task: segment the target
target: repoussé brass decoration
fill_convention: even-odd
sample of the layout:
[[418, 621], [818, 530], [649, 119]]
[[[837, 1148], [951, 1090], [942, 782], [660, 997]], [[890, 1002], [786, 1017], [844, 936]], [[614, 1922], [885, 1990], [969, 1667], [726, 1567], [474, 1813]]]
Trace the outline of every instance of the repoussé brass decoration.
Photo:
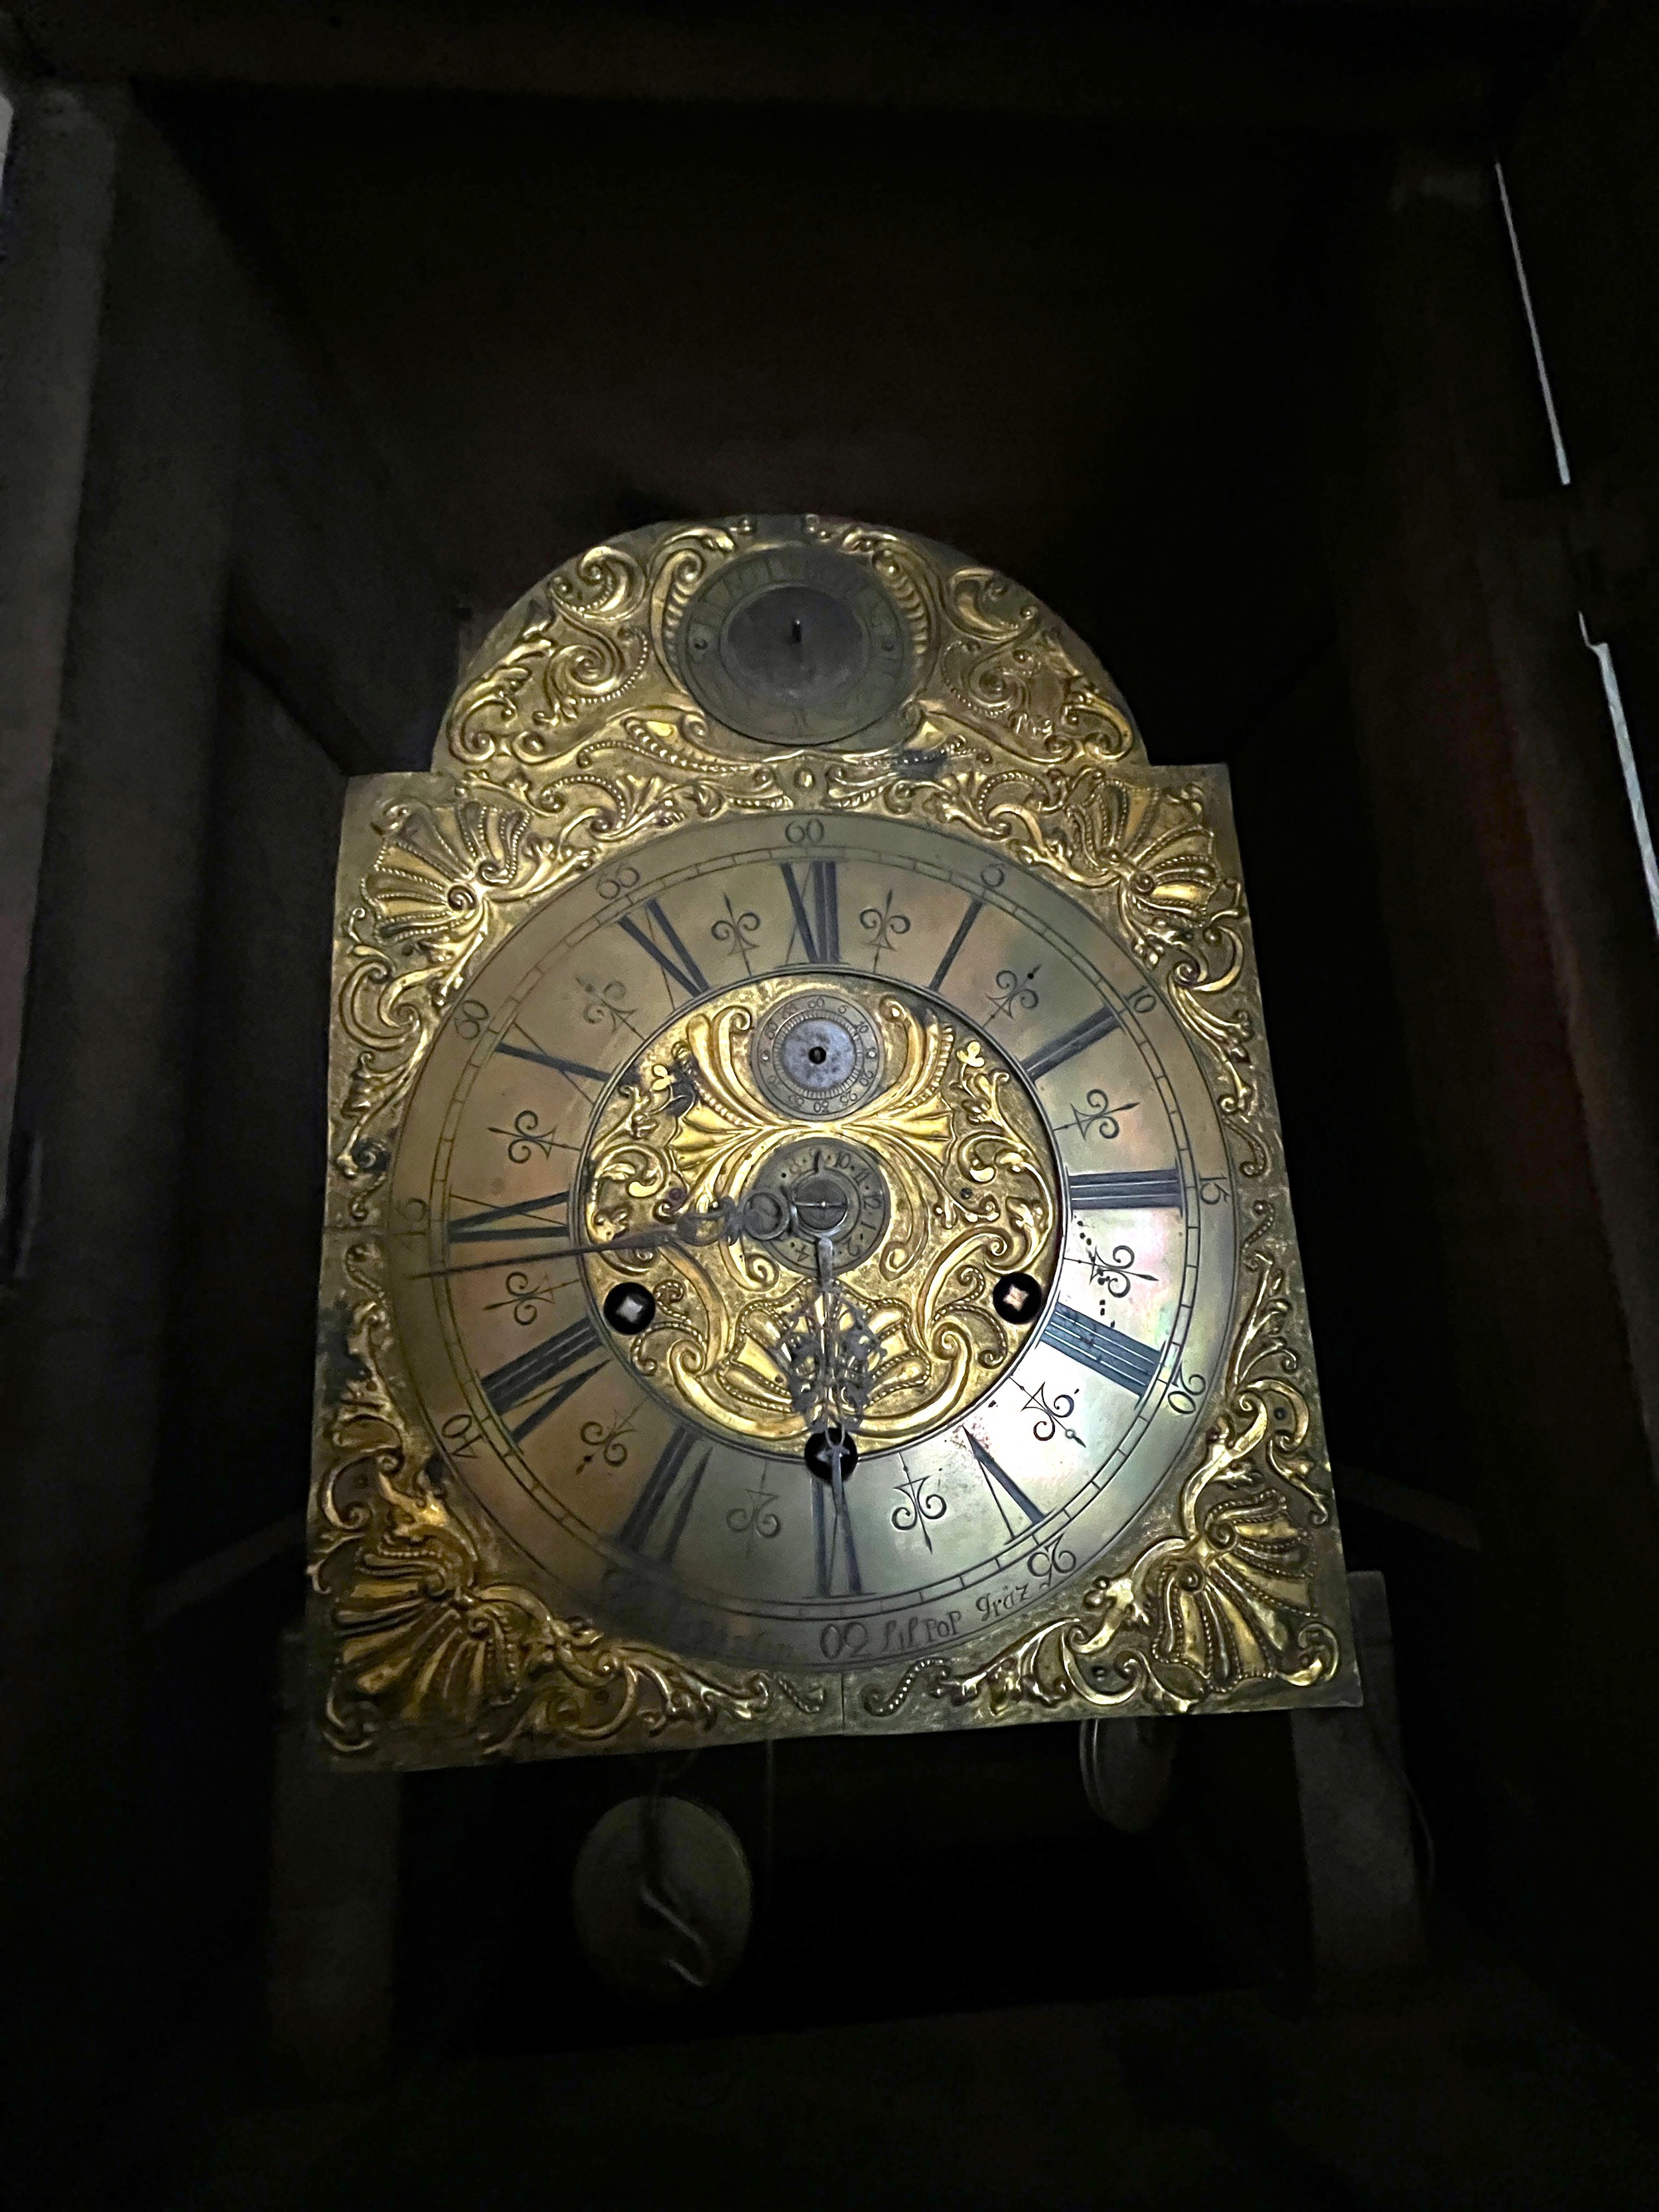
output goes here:
[[[778, 1349], [816, 1265], [812, 1238], [793, 1222], [779, 1231], [694, 1245], [672, 1240], [636, 1254], [615, 1240], [664, 1213], [665, 1200], [708, 1212], [727, 1200], [772, 1199], [781, 1210], [816, 1176], [826, 1186], [819, 1204], [858, 1208], [838, 1273], [873, 1330], [878, 1368], [860, 1428], [863, 1448], [903, 1445], [963, 1413], [992, 1387], [1014, 1352], [1012, 1333], [990, 1306], [991, 1285], [1013, 1269], [1052, 1271], [1061, 1209], [1056, 1167], [1036, 1103], [994, 1049], [877, 980], [851, 980], [834, 996], [776, 977], [737, 984], [715, 1004], [679, 1016], [646, 1048], [597, 1116], [583, 1176], [582, 1234], [600, 1244], [586, 1261], [597, 1303], [620, 1274], [649, 1278], [664, 1326], [630, 1347], [630, 1364], [659, 1392], [720, 1430], [782, 1444], [802, 1432]], [[748, 1071], [769, 1011], [804, 1000], [834, 1008], [862, 1001], [884, 1066], [879, 1089], [832, 1124], [778, 1109]]]
[[502, 619], [454, 698], [431, 771], [353, 786], [341, 863], [311, 1564], [322, 1735], [340, 1759], [410, 1765], [790, 1731], [893, 1731], [1103, 1713], [1353, 1702], [1358, 1696], [1287, 1191], [1224, 776], [1149, 766], [1127, 710], [1085, 647], [1025, 592], [925, 539], [808, 515], [638, 531], [560, 569]]

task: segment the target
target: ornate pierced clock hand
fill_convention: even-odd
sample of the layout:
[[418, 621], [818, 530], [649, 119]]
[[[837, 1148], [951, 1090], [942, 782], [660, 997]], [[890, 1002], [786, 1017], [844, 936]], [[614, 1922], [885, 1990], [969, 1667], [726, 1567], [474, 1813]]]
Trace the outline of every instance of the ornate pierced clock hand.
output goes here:
[[[849, 1470], [854, 1432], [872, 1388], [872, 1364], [879, 1355], [878, 1343], [858, 1307], [838, 1284], [833, 1238], [821, 1235], [817, 1241], [817, 1258], [825, 1357], [822, 1364], [819, 1417], [812, 1425], [813, 1432], [821, 1436], [828, 1461], [836, 1522], [846, 1524], [845, 1475]], [[849, 1324], [844, 1338], [836, 1334], [836, 1325], [844, 1312]]]
[[[745, 1234], [763, 1241], [780, 1233], [785, 1217], [769, 1192], [758, 1192], [742, 1202], [724, 1196], [707, 1208], [688, 1207], [653, 1226], [621, 1231], [613, 1238], [576, 1243], [560, 1241], [550, 1250], [528, 1256], [540, 1261], [647, 1254], [672, 1247], [696, 1249], [720, 1243], [735, 1243]], [[416, 1273], [411, 1279], [429, 1279], [513, 1264], [499, 1258], [457, 1263]], [[526, 1243], [542, 1237], [562, 1239], [563, 1232], [552, 1227], [539, 1230], [532, 1225], [525, 1231]]]
[[[807, 1423], [807, 1465], [813, 1468], [813, 1444], [819, 1442], [831, 1487], [837, 1521], [846, 1521], [844, 1482], [856, 1452], [854, 1437], [873, 1387], [873, 1369], [880, 1357], [879, 1341], [858, 1304], [841, 1285], [833, 1233], [819, 1233], [814, 1237], [817, 1282], [771, 1352], [796, 1409]], [[792, 1218], [800, 1226], [800, 1206], [792, 1206]]]

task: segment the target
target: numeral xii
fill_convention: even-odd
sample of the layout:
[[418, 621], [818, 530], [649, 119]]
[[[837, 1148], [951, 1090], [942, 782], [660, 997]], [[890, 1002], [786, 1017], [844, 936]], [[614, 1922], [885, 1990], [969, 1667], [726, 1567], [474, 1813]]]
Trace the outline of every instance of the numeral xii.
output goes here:
[[797, 881], [796, 863], [779, 862], [789, 900], [793, 919], [787, 959], [793, 956], [798, 940], [805, 963], [811, 964], [834, 963], [840, 960], [837, 864], [834, 860], [815, 860], [805, 865], [804, 883]]

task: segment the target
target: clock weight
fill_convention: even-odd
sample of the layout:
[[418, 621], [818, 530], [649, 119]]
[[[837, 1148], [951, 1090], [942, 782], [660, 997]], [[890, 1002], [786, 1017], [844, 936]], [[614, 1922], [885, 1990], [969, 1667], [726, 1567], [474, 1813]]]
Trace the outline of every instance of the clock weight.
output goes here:
[[579, 1945], [595, 1974], [626, 2001], [653, 2008], [680, 2007], [717, 1992], [738, 1968], [747, 1946], [752, 1921], [753, 1887], [748, 1858], [738, 1837], [720, 1815], [693, 1800], [653, 1793], [617, 1803], [594, 1825], [578, 1853], [572, 1876], [571, 1911]]

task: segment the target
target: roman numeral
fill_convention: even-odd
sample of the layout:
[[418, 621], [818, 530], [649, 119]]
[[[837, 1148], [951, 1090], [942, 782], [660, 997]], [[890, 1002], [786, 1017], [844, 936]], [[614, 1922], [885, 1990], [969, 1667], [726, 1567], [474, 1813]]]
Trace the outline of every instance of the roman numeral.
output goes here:
[[619, 1532], [619, 1542], [640, 1555], [672, 1565], [712, 1449], [688, 1428], [678, 1428], [669, 1438]]
[[1111, 1006], [1103, 1004], [1097, 1012], [1026, 1058], [1023, 1065], [1027, 1076], [1035, 1082], [1077, 1054], [1121, 1026], [1118, 1016]]
[[688, 997], [700, 996], [708, 989], [707, 979], [676, 931], [658, 899], [645, 901], [642, 910], [665, 942], [667, 950], [629, 916], [619, 917], [618, 927], [653, 958], [672, 987], [677, 987]]
[[544, 1051], [538, 1048], [530, 1048], [503, 1042], [496, 1047], [497, 1054], [514, 1057], [553, 1069], [574, 1082], [586, 1081], [602, 1084], [608, 1080], [605, 1072]]
[[837, 1563], [844, 1565], [845, 1590], [849, 1595], [862, 1595], [862, 1586], [849, 1510], [837, 1514], [831, 1486], [816, 1477], [811, 1478], [812, 1493], [817, 1591], [820, 1597], [834, 1595]]
[[1147, 1345], [1067, 1306], [1059, 1303], [1042, 1331], [1042, 1340], [1137, 1397], [1144, 1394], [1156, 1374], [1162, 1358], [1162, 1347]]
[[839, 931], [837, 862], [817, 859], [807, 864], [805, 887], [797, 883], [794, 863], [779, 863], [789, 898], [793, 921], [785, 961], [789, 961], [799, 939], [806, 964], [837, 963], [841, 957]]
[[[449, 1223], [447, 1232], [451, 1243], [494, 1242], [523, 1243], [540, 1237], [568, 1238], [568, 1190], [565, 1189], [526, 1201], [483, 1209]], [[545, 1223], [526, 1218], [517, 1226], [501, 1226], [520, 1218], [563, 1208], [568, 1217], [563, 1223]]]
[[[586, 1381], [607, 1363], [605, 1352], [592, 1318], [585, 1314], [577, 1322], [483, 1378], [483, 1391], [493, 1410], [503, 1418], [540, 1392], [551, 1390], [522, 1422], [508, 1430], [515, 1442], [520, 1442], [553, 1413]], [[593, 1353], [599, 1356], [581, 1368], [580, 1363]]]
[[929, 988], [935, 992], [941, 991], [949, 971], [963, 946], [978, 916], [983, 908], [983, 902], [976, 898], [970, 901], [932, 977]]
[[1042, 1510], [1004, 1469], [985, 1445], [969, 1431], [963, 1431], [967, 1443], [986, 1479], [994, 1501], [997, 1504], [1010, 1537], [1018, 1533], [1009, 1517], [1004, 1498], [1012, 1503], [1030, 1525], [1043, 1518]]
[[1184, 1199], [1179, 1169], [1147, 1171], [1107, 1171], [1076, 1174], [1067, 1177], [1071, 1205], [1075, 1211], [1086, 1212], [1168, 1207], [1181, 1208]]

